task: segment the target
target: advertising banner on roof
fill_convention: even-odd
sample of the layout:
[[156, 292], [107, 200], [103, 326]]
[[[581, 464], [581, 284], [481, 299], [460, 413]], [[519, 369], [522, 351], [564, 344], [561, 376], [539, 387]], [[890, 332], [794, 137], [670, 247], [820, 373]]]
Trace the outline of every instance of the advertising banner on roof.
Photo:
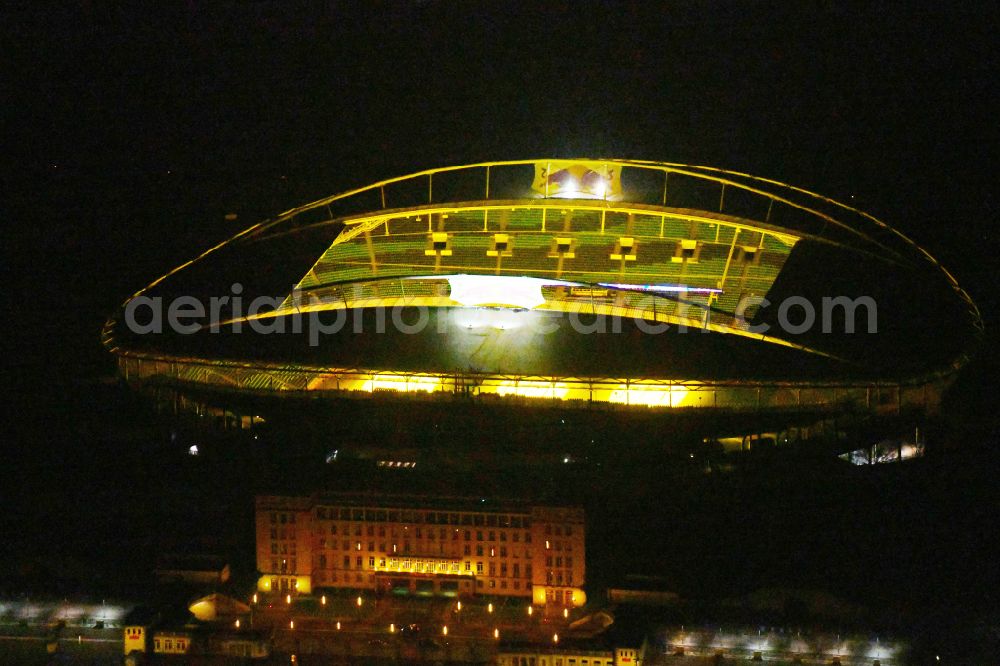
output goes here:
[[547, 198], [598, 199], [616, 199], [621, 193], [621, 169], [619, 164], [590, 161], [567, 161], [543, 161], [535, 163], [535, 175], [532, 189]]

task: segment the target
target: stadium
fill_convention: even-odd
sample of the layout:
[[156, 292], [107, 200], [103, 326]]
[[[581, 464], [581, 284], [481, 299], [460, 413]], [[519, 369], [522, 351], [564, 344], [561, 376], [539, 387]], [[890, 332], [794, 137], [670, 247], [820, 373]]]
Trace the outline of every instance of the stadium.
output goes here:
[[249, 227], [165, 274], [134, 294], [104, 326], [103, 341], [127, 383], [156, 395], [174, 409], [200, 411], [239, 426], [325, 404], [406, 405], [415, 420], [425, 407], [565, 412], [603, 414], [602, 420], [664, 418], [714, 425], [696, 431], [748, 447], [747, 432], [784, 442], [796, 428], [848, 415], [856, 423], [889, 422], [898, 431], [918, 426], [937, 412], [943, 393], [975, 348], [983, 327], [976, 306], [943, 265], [907, 237], [872, 215], [807, 190], [768, 179], [714, 168], [614, 159], [531, 159], [437, 168], [373, 183], [301, 206]]

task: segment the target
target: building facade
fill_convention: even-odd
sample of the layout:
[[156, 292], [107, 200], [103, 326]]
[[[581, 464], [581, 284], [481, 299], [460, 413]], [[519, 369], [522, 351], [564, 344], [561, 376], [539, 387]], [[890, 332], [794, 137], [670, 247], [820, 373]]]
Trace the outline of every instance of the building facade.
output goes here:
[[282, 594], [310, 594], [315, 587], [448, 596], [488, 595], [522, 597], [540, 605], [582, 606], [585, 602], [585, 526], [582, 508], [536, 506], [512, 502], [499, 504], [465, 498], [380, 497], [345, 494], [317, 494], [310, 497], [261, 496], [256, 499], [256, 542], [259, 592]]

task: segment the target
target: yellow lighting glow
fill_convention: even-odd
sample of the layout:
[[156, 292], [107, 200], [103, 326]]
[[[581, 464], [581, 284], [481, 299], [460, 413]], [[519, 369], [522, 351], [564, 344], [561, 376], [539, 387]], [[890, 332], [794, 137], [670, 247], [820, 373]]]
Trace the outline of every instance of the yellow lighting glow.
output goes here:
[[634, 406], [661, 407], [675, 407], [680, 406], [687, 392], [687, 387], [675, 385], [620, 385], [609, 394], [609, 402]]
[[497, 389], [497, 394], [503, 396], [515, 396], [531, 398], [564, 399], [568, 392], [568, 388], [562, 382], [551, 382], [526, 380], [522, 381], [513, 380], [501, 381]]
[[379, 390], [387, 390], [403, 392], [425, 392], [430, 393], [440, 389], [441, 378], [426, 376], [414, 376], [383, 374], [377, 374], [363, 383], [361, 390], [368, 392], [373, 392]]
[[500, 633], [498, 628], [494, 628], [493, 633], [493, 637], [498, 640], [500, 636]]
[[362, 605], [363, 601], [361, 596], [359, 595], [356, 600], [356, 605], [360, 608]]
[[444, 625], [442, 628], [442, 635], [448, 636], [448, 629], [447, 625]]

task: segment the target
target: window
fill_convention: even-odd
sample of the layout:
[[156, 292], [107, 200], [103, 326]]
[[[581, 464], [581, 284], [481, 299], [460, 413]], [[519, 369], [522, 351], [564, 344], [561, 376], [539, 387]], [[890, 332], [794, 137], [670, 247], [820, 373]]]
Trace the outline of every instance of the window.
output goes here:
[[430, 236], [430, 245], [425, 251], [425, 256], [451, 256], [452, 252], [450, 248], [449, 234], [445, 232], [432, 232]]
[[745, 265], [755, 266], [760, 264], [761, 252], [756, 246], [744, 246], [737, 249], [734, 253], [734, 260]]
[[482, 574], [484, 569], [483, 568], [483, 561], [482, 563], [481, 561], [476, 563], [476, 573], [478, 574]]
[[695, 240], [679, 240], [676, 246], [675, 253], [671, 260], [674, 262], [697, 262], [700, 253], [701, 247], [700, 243]]
[[610, 256], [610, 260], [621, 261], [633, 261], [636, 259], [635, 242], [633, 238], [629, 237], [620, 237], [614, 250]]
[[477, 544], [476, 549], [476, 555], [479, 556], [483, 556], [484, 552], [484, 550], [482, 544]]
[[573, 244], [573, 239], [569, 237], [555, 237], [548, 257], [552, 258], [569, 259], [575, 258], [575, 254]]
[[511, 240], [508, 234], [502, 233], [494, 234], [491, 249], [487, 250], [487, 256], [494, 257], [512, 256], [511, 245]]

